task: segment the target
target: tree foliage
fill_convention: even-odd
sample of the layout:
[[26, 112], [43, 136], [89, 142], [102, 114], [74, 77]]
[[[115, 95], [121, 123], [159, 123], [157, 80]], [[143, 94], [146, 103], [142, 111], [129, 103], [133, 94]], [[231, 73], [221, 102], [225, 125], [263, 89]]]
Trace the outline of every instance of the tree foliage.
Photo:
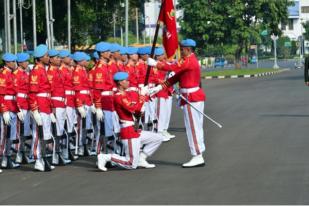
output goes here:
[[[125, 15], [124, 0], [71, 0], [71, 27], [72, 45], [90, 45], [100, 40], [105, 40], [110, 37], [113, 37], [113, 14], [115, 14], [117, 18], [116, 19], [117, 35], [120, 36], [120, 24], [124, 29], [124, 17]], [[54, 34], [56, 41], [60, 44], [67, 44], [67, 0], [53, 0], [53, 18], [55, 19], [54, 24]], [[46, 43], [47, 32], [46, 31], [45, 0], [36, 0], [37, 36], [38, 43]], [[29, 9], [23, 9], [23, 28], [26, 40], [32, 44], [33, 33], [32, 28], [32, 8], [30, 5]], [[143, 12], [143, 7], [145, 0], [129, 0], [130, 9], [129, 14], [129, 29], [131, 33], [135, 31], [135, 8], [139, 8], [139, 12]], [[1, 16], [0, 21], [0, 28], [4, 28], [4, 14], [3, 1], [0, 4], [0, 12]], [[19, 9], [17, 9], [17, 24], [19, 24]], [[32, 0], [25, 0], [26, 4]], [[18, 27], [18, 36], [19, 32], [19, 26]]]
[[184, 9], [184, 16], [181, 23], [182, 27], [182, 35], [196, 39], [200, 48], [207, 48], [208, 45], [233, 44], [237, 45], [235, 52], [236, 61], [240, 61], [240, 56], [243, 50], [247, 50], [251, 42], [257, 42], [261, 41], [260, 33], [261, 25], [269, 30], [270, 34], [273, 33], [280, 35], [281, 31], [278, 27], [279, 23], [280, 23], [288, 18], [287, 7], [294, 2], [283, 0], [201, 0], [180, 0], [180, 7]]

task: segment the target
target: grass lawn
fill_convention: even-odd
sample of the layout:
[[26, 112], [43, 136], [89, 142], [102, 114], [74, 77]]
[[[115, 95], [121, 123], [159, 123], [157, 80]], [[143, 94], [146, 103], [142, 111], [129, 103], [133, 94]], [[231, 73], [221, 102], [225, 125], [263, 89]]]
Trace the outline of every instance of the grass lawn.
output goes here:
[[278, 69], [262, 68], [258, 68], [260, 69], [237, 69], [217, 71], [211, 71], [207, 72], [207, 71], [202, 72], [202, 77], [209, 76], [224, 76], [241, 75], [250, 75], [262, 73], [267, 72], [271, 72], [278, 71]]

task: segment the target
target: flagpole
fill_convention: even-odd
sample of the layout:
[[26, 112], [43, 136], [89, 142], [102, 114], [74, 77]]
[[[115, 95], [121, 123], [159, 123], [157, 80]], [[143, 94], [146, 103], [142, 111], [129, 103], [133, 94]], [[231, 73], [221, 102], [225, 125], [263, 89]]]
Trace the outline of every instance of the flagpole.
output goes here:
[[[153, 58], [154, 56], [155, 49], [158, 35], [159, 30], [160, 26], [159, 20], [162, 10], [162, 5], [163, 5], [165, 0], [162, 0], [161, 6], [160, 7], [160, 11], [159, 13], [157, 22], [156, 27], [155, 33], [152, 45], [150, 57]], [[144, 85], [146, 86], [148, 83], [149, 78], [150, 74], [151, 66], [148, 65], [147, 68], [146, 76], [145, 78]]]

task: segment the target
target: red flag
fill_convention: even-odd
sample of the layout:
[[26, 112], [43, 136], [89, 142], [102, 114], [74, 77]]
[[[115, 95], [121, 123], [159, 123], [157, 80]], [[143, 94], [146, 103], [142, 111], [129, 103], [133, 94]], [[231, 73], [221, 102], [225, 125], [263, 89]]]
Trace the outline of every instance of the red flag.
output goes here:
[[161, 11], [159, 16], [159, 20], [163, 26], [163, 46], [164, 46], [167, 57], [168, 58], [173, 58], [176, 53], [178, 46], [178, 40], [176, 24], [176, 12], [174, 8], [173, 1], [174, 0], [162, 0], [162, 2]]

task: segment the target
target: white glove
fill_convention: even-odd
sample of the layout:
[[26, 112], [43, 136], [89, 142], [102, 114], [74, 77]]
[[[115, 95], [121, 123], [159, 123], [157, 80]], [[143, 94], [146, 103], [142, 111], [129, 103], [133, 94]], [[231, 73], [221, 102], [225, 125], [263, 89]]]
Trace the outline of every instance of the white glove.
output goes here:
[[174, 76], [175, 74], [176, 73], [172, 71], [172, 73], [171, 71], [168, 75], [168, 78], [170, 78]]
[[159, 85], [155, 87], [149, 89], [149, 94], [150, 96], [154, 95], [163, 89], [162, 85]]
[[10, 114], [7, 110], [7, 112], [4, 112], [3, 115], [3, 119], [5, 124], [8, 125], [10, 124]]
[[77, 108], [79, 113], [80, 113], [81, 117], [84, 118], [86, 117], [86, 112], [83, 106]]
[[38, 111], [39, 110], [34, 110], [36, 111], [32, 111], [32, 114], [35, 121], [38, 126], [42, 126], [43, 122], [42, 124], [42, 119]]
[[94, 103], [91, 107], [91, 110], [94, 115], [96, 113], [96, 109], [94, 105]]
[[149, 94], [149, 89], [148, 85], [146, 86], [144, 86], [140, 88], [140, 95], [145, 96]]
[[105, 117], [104, 116], [102, 109], [98, 108], [96, 110], [96, 117], [98, 121], [103, 121], [101, 120]]
[[148, 58], [147, 61], [147, 65], [152, 66], [156, 66], [157, 65], [157, 61], [151, 58]]
[[18, 119], [23, 122], [24, 120], [24, 115], [22, 111], [21, 111], [17, 113]]
[[51, 122], [56, 123], [56, 118], [54, 114], [52, 113], [50, 114]]

